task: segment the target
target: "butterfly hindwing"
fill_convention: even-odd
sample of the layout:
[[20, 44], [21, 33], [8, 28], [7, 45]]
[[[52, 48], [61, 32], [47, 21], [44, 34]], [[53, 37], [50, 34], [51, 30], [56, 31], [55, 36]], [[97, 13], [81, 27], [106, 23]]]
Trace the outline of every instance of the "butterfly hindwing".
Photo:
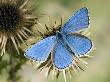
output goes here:
[[71, 65], [73, 60], [73, 56], [65, 47], [63, 43], [59, 42], [58, 42], [54, 49], [54, 57], [53, 58], [55, 67], [59, 69], [64, 69], [68, 67], [70, 66], [68, 65]]
[[30, 58], [37, 61], [45, 61], [48, 57], [54, 45], [56, 40], [56, 36], [52, 36], [48, 37], [40, 41], [34, 45], [29, 49], [27, 50], [25, 55]]
[[61, 30], [62, 33], [68, 33], [66, 34], [71, 33], [72, 33], [80, 30], [88, 27], [89, 23], [88, 9], [85, 7], [81, 9], [74, 14], [68, 21], [68, 22], [65, 23]]
[[90, 51], [91, 47], [92, 49], [92, 44], [91, 40], [86, 37], [86, 36], [78, 34], [68, 34], [68, 36], [67, 34], [65, 38], [66, 40], [66, 41], [71, 49], [73, 49], [71, 50], [75, 52], [74, 53], [80, 56], [84, 55], [85, 54], [89, 51]]

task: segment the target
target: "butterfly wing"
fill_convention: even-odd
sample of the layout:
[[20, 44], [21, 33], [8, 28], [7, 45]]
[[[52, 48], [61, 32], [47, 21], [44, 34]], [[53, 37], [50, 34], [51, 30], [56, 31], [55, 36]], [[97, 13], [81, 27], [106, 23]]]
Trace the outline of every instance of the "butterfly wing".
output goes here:
[[73, 60], [73, 55], [71, 55], [71, 54], [65, 47], [63, 43], [59, 42], [58, 42], [54, 49], [54, 55], [53, 60], [55, 67], [59, 69], [63, 69], [69, 67], [70, 63], [71, 65]]
[[90, 51], [91, 47], [92, 49], [92, 44], [91, 40], [89, 40], [86, 36], [78, 34], [68, 34], [70, 35], [66, 35], [65, 39], [66, 37], [66, 41], [69, 46], [72, 50], [73, 52], [74, 50], [74, 53], [80, 56], [84, 55], [85, 54], [89, 51]]
[[85, 7], [83, 8], [78, 11], [69, 19], [67, 23], [65, 23], [61, 30], [62, 33], [68, 33], [66, 34], [70, 33], [75, 32], [82, 29], [87, 28], [88, 28], [89, 22], [88, 9]]
[[48, 57], [54, 45], [56, 40], [56, 36], [52, 36], [48, 37], [42, 40], [34, 45], [29, 49], [27, 50], [25, 54], [27, 57], [37, 61], [45, 61]]

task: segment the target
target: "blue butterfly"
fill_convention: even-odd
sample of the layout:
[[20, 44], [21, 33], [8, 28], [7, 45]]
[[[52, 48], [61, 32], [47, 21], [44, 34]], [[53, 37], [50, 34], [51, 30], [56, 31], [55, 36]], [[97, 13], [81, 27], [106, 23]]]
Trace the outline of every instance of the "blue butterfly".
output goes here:
[[52, 58], [53, 56], [53, 63], [56, 68], [60, 69], [64, 69], [68, 67], [73, 64], [74, 64], [73, 61], [75, 57], [78, 57], [83, 56], [92, 48], [92, 44], [91, 40], [89, 40], [86, 36], [76, 33], [78, 31], [83, 29], [88, 28], [89, 22], [88, 9], [85, 7], [81, 9], [74, 14], [62, 27], [59, 31], [56, 31], [55, 35], [52, 35], [42, 40], [35, 44], [29, 49], [26, 51], [25, 55], [30, 58], [37, 61], [41, 62], [45, 62], [49, 56], [51, 52], [53, 53]]

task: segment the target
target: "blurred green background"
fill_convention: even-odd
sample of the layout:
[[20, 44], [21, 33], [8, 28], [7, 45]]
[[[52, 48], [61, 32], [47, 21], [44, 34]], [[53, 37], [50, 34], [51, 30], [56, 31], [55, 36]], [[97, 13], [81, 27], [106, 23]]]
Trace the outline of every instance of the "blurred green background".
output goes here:
[[[110, 61], [110, 0], [31, 0], [31, 1], [33, 5], [37, 5], [39, 4], [38, 8], [41, 13], [45, 13], [45, 16], [44, 16], [39, 19], [42, 25], [43, 24], [51, 24], [50, 20], [48, 18], [49, 15], [52, 19], [53, 20], [60, 21], [60, 18], [63, 17], [63, 22], [64, 22], [71, 16], [73, 12], [85, 6], [86, 7], [89, 9], [90, 23], [89, 27], [88, 32], [90, 32], [89, 38], [92, 39], [92, 40], [96, 49], [92, 52], [88, 54], [95, 56], [94, 57], [88, 60], [89, 66], [88, 64], [88, 69], [85, 71], [80, 72], [79, 76], [77, 76], [74, 74], [72, 78], [67, 77], [67, 82], [110, 82]], [[64, 82], [63, 75], [61, 74], [58, 80], [55, 79], [51, 80], [51, 78], [45, 78], [45, 75], [46, 69], [41, 72], [37, 71], [35, 71], [34, 66], [32, 63], [28, 62], [22, 66], [22, 68], [17, 74], [21, 76], [20, 80], [16, 82]], [[0, 76], [0, 82], [9, 82], [6, 80], [8, 76], [5, 70], [2, 70], [2, 74]], [[37, 14], [37, 11], [36, 12]]]

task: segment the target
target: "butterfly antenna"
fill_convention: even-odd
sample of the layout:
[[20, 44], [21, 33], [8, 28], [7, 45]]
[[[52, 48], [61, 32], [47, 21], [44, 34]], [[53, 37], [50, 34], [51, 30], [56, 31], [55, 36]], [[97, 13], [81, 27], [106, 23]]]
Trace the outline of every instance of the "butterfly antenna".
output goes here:
[[63, 74], [65, 82], [67, 81], [66, 76], [66, 72], [67, 71], [63, 70]]

